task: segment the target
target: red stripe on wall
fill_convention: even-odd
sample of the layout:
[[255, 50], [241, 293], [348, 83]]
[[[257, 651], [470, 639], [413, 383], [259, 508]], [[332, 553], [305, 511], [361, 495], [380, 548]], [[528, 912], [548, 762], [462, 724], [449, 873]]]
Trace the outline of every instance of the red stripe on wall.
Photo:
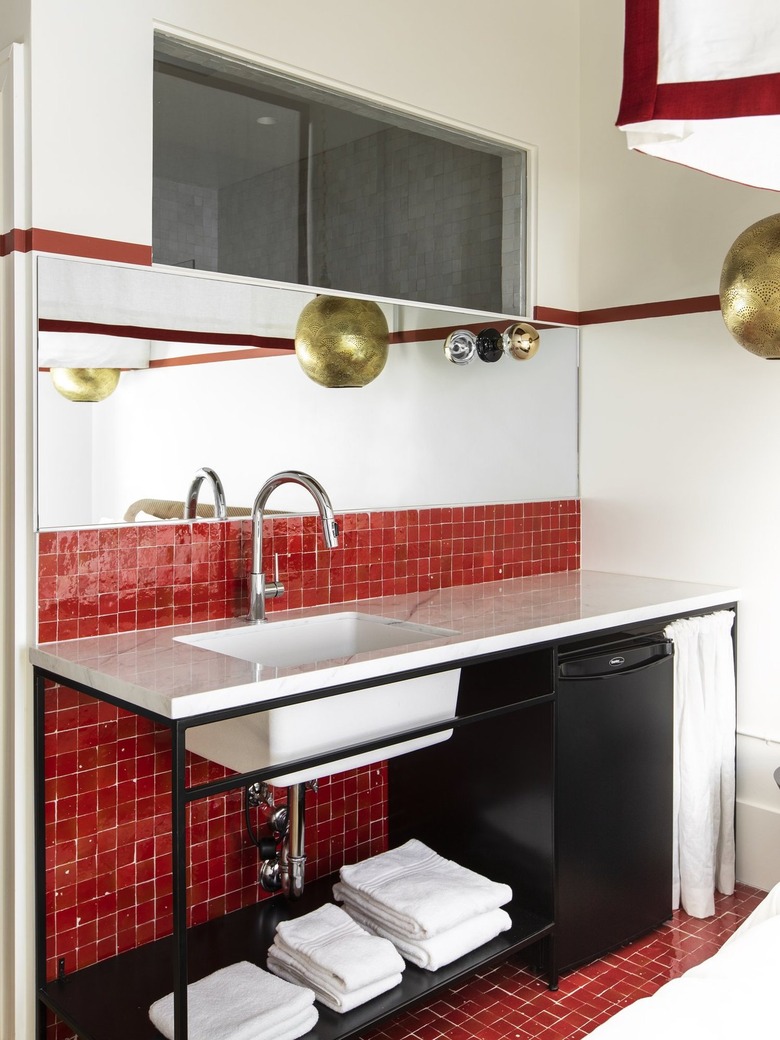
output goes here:
[[207, 363], [249, 359], [256, 359], [274, 356], [289, 355], [291, 351], [287, 349], [272, 349], [259, 347], [245, 350], [216, 352], [216, 353], [185, 355], [169, 358], [163, 358], [150, 361], [149, 368], [175, 367]]
[[[198, 343], [252, 346], [282, 352], [288, 352], [294, 350], [294, 340], [280, 337], [269, 337], [240, 333], [226, 333], [173, 329], [60, 319], [40, 318], [38, 330], [56, 332], [111, 335], [118, 337], [141, 338], [171, 342]], [[440, 329], [408, 330], [389, 334], [390, 342], [415, 342], [427, 339], [444, 338], [452, 328]], [[484, 325], [462, 326], [477, 331], [485, 326]]]
[[14, 252], [28, 252], [32, 247], [31, 243], [32, 239], [31, 230], [13, 229], [0, 236], [0, 257], [4, 257]]
[[579, 325], [581, 316], [580, 312], [573, 311], [550, 307], [538, 306], [534, 308], [534, 321], [540, 323], [546, 322], [552, 325], [571, 325], [575, 326]]
[[622, 321], [708, 312], [719, 311], [720, 307], [719, 295], [711, 295], [684, 299], [627, 305], [576, 312], [543, 307], [535, 307], [535, 318], [569, 325], [582, 326]]
[[712, 295], [685, 299], [598, 309], [581, 313], [579, 325], [585, 325], [668, 316], [716, 311], [720, 310], [719, 295]]
[[[163, 329], [152, 327], [41, 318], [38, 324], [41, 331], [111, 335], [118, 337], [141, 338], [159, 341], [244, 347], [249, 349], [157, 360], [150, 367], [160, 367], [259, 357], [288, 355], [294, 351], [294, 340], [245, 334]], [[535, 307], [533, 320], [539, 327], [581, 326], [622, 321], [718, 311], [720, 307], [718, 294], [684, 299], [618, 306], [580, 312], [541, 306]], [[442, 327], [422, 330], [406, 330], [391, 334], [390, 343], [420, 342], [444, 340], [453, 327]], [[476, 333], [486, 326], [485, 322], [462, 325]]]
[[[223, 351], [211, 353], [202, 353], [150, 360], [147, 367], [151, 369], [167, 367], [178, 367], [191, 365], [249, 359], [253, 360], [274, 356], [289, 356], [290, 351], [285, 349], [251, 348], [251, 349], [231, 351]], [[51, 372], [51, 366], [38, 366], [38, 372]], [[120, 371], [132, 371], [133, 369], [124, 368], [120, 367]]]
[[0, 256], [6, 256], [13, 252], [28, 252], [32, 250], [96, 259], [150, 266], [152, 262], [152, 251], [151, 246], [84, 236], [37, 228], [25, 229], [14, 229], [0, 236]]
[[[235, 345], [250, 346], [279, 353], [294, 351], [294, 340], [281, 337], [269, 337], [240, 333], [220, 333], [200, 331], [167, 329], [61, 319], [41, 318], [38, 323], [40, 331], [108, 335], [119, 337], [151, 339], [170, 342]], [[488, 326], [489, 320], [485, 318], [483, 322], [415, 330], [405, 330], [389, 333], [389, 343], [409, 343], [442, 340], [456, 327], [479, 332]], [[548, 309], [548, 314], [565, 315], [569, 316], [561, 319], [540, 319], [539, 324], [574, 323], [569, 319], [573, 313]]]
[[[405, 330], [390, 333], [389, 339], [390, 343], [417, 343], [440, 340], [444, 341], [449, 334], [455, 329], [464, 329], [477, 334], [491, 326], [498, 326], [502, 331], [506, 326], [507, 319], [492, 318], [486, 317], [482, 322], [455, 324], [444, 327]], [[558, 315], [567, 315], [572, 313], [553, 309], [545, 309], [546, 313], [544, 319], [535, 312], [539, 324], [545, 327], [556, 327], [560, 324], [571, 324], [568, 317], [558, 317]]]
[[460, 328], [477, 333], [486, 328], [488, 324], [487, 320], [480, 323], [465, 324], [454, 326], [430, 328], [416, 330], [412, 329], [395, 331], [390, 333], [389, 338], [390, 343], [407, 343], [424, 342], [436, 340], [444, 340], [454, 328]]
[[294, 348], [293, 340], [280, 337], [271, 337], [239, 333], [222, 333], [202, 331], [167, 329], [143, 326], [119, 325], [107, 323], [76, 321], [61, 319], [40, 318], [38, 323], [39, 331], [91, 334], [100, 334], [122, 337], [148, 339], [169, 342], [251, 347], [271, 351], [275, 353], [290, 353]]
[[147, 266], [152, 266], [152, 246], [96, 238], [34, 228], [32, 232], [32, 249], [44, 252], [49, 252]]

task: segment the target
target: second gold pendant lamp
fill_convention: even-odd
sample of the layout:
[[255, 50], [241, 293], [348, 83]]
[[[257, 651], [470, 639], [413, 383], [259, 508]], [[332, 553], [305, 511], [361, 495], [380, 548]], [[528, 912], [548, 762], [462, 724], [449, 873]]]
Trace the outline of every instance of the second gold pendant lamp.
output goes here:
[[750, 226], [737, 237], [726, 255], [720, 279], [720, 304], [723, 318], [728, 330], [737, 342], [747, 350], [766, 359], [780, 359], [780, 213], [762, 219]]

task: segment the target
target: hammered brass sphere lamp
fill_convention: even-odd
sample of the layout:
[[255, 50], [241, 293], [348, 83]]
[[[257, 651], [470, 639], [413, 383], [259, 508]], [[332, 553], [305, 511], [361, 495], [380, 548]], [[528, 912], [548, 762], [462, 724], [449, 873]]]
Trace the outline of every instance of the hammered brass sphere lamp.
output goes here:
[[71, 401], [78, 402], [96, 403], [104, 400], [113, 393], [118, 384], [121, 372], [119, 368], [77, 368], [51, 367], [50, 373], [55, 388], [62, 396]]
[[720, 282], [720, 307], [728, 331], [741, 346], [760, 357], [768, 359], [780, 359], [780, 213], [757, 221], [740, 234], [729, 249], [723, 265]]
[[376, 378], [384, 369], [388, 354], [389, 333], [386, 318], [377, 304], [368, 300], [323, 296], [318, 296], [305, 306], [298, 319], [295, 335], [295, 353], [305, 373], [315, 382], [325, 387], [363, 387]]

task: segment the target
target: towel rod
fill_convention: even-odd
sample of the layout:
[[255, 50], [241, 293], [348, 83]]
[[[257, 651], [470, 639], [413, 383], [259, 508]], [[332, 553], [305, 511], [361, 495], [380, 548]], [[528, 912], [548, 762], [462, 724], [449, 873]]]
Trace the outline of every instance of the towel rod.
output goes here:
[[737, 729], [736, 735], [756, 739], [768, 744], [780, 744], [780, 738], [754, 732], [744, 729]]

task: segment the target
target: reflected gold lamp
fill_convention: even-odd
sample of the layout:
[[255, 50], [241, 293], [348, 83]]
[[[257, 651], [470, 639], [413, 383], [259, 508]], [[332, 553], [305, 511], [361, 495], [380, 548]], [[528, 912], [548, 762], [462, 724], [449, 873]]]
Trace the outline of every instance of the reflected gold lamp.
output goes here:
[[68, 400], [78, 402], [100, 402], [112, 394], [118, 385], [121, 370], [117, 368], [75, 368], [53, 367], [50, 372], [53, 383], [57, 391]]
[[376, 303], [366, 300], [324, 296], [319, 296], [305, 306], [298, 319], [295, 335], [295, 352], [301, 367], [312, 380], [325, 387], [362, 387], [372, 381], [383, 371], [388, 355], [389, 332], [384, 314]]
[[780, 213], [755, 222], [739, 235], [727, 253], [722, 270], [720, 282], [720, 305], [723, 318], [729, 332], [739, 344], [752, 353], [767, 359], [780, 359]]
[[55, 389], [66, 399], [76, 402], [100, 402], [110, 396], [118, 386], [122, 370], [149, 368], [151, 353], [151, 340], [97, 333], [38, 330], [38, 368], [48, 369]]

